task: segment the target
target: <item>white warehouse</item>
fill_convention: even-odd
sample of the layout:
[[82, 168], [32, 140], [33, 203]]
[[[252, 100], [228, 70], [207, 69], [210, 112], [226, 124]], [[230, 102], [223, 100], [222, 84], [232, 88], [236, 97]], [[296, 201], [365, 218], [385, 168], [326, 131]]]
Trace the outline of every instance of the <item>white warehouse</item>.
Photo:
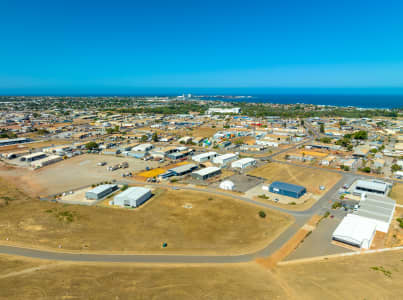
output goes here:
[[152, 195], [151, 190], [146, 188], [140, 187], [131, 187], [126, 190], [115, 196], [113, 201], [111, 204], [123, 207], [137, 207], [148, 200]]
[[155, 147], [151, 144], [147, 143], [148, 144], [141, 144], [132, 148], [131, 151], [136, 152], [147, 152], [154, 148]]
[[217, 155], [217, 153], [215, 152], [206, 152], [208, 153], [203, 153], [196, 155], [192, 156], [192, 160], [196, 162], [201, 163], [208, 161], [216, 157]]
[[213, 163], [218, 164], [222, 166], [224, 166], [233, 161], [237, 159], [239, 155], [231, 153], [226, 153], [228, 154], [221, 155], [214, 158], [213, 159]]
[[376, 224], [369, 219], [358, 216], [352, 214], [348, 214], [337, 227], [332, 236], [332, 239], [344, 243], [357, 247], [364, 249], [369, 249], [370, 247], [376, 232]]
[[50, 156], [37, 160], [34, 161], [30, 163], [31, 167], [35, 168], [35, 169], [43, 167], [50, 164], [55, 163], [62, 160], [62, 157], [61, 157], [57, 155], [50, 155]]
[[255, 166], [257, 162], [256, 159], [252, 158], [242, 158], [242, 159], [232, 162], [231, 167], [234, 168], [244, 169], [251, 166]]

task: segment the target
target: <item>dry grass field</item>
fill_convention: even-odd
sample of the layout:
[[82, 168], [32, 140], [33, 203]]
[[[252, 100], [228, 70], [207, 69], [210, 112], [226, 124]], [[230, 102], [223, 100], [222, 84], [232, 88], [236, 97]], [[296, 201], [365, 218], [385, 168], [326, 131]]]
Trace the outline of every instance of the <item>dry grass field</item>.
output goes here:
[[[14, 202], [0, 208], [0, 235], [3, 241], [8, 237], [10, 243], [47, 248], [58, 248], [60, 244], [63, 250], [76, 250], [110, 252], [117, 251], [147, 253], [233, 254], [246, 253], [262, 248], [285, 229], [292, 222], [289, 217], [274, 211], [266, 210], [267, 217], [263, 219], [258, 216], [260, 208], [225, 197], [180, 190], [179, 191], [169, 190], [159, 194], [137, 209], [115, 209], [104, 207], [93, 207], [45, 202], [37, 200]], [[0, 189], [6, 194], [14, 187], [5, 184]], [[167, 248], [160, 248], [163, 242], [169, 243]], [[184, 208], [190, 204], [193, 208]], [[18, 198], [24, 198], [23, 193]]]
[[[273, 281], [269, 273], [254, 263], [247, 264], [227, 265], [223, 266], [217, 265], [151, 265], [147, 266], [130, 264], [120, 265], [85, 264], [81, 265], [71, 264], [58, 265], [26, 274], [0, 279], [0, 299], [152, 299], [182, 300], [195, 299], [222, 300], [229, 299], [233, 300], [248, 299], [286, 299], [287, 295], [282, 291], [281, 286]], [[0, 259], [1, 264], [5, 259]]]
[[[249, 174], [255, 176], [265, 178], [269, 183], [275, 181], [281, 181], [294, 184], [305, 186], [308, 192], [319, 195], [326, 193], [329, 189], [341, 179], [341, 175], [336, 173], [329, 172], [325, 170], [315, 170], [308, 168], [285, 164], [277, 163], [269, 163], [261, 167], [252, 170]], [[318, 187], [321, 185], [325, 186], [325, 190], [321, 191]]]
[[322, 261], [283, 265], [273, 270], [275, 276], [280, 282], [284, 282], [291, 291], [296, 299], [397, 299], [401, 298], [402, 293], [403, 273], [403, 250], [389, 252], [340, 258], [334, 258]]
[[393, 186], [389, 196], [396, 201], [397, 204], [399, 204], [403, 205], [403, 183], [395, 183]]
[[[216, 265], [211, 264], [201, 265], [171, 265], [72, 263], [58, 263], [47, 261], [34, 261], [23, 258], [0, 256], [0, 264], [8, 268], [0, 273], [0, 299], [172, 299], [177, 300], [186, 299], [218, 299], [222, 300], [265, 299], [319, 299], [400, 299], [403, 279], [403, 251], [388, 252], [341, 258], [334, 258], [320, 261], [283, 265], [270, 270], [253, 263]], [[32, 270], [32, 263], [40, 267]]]

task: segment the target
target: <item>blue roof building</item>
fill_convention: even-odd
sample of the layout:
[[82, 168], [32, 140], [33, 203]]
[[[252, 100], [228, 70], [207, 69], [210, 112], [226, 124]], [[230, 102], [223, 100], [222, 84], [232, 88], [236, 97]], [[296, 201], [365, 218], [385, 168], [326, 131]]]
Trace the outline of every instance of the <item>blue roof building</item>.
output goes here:
[[269, 190], [271, 193], [275, 193], [286, 196], [295, 198], [299, 198], [306, 193], [306, 189], [305, 187], [293, 184], [285, 183], [286, 182], [275, 181], [270, 185]]

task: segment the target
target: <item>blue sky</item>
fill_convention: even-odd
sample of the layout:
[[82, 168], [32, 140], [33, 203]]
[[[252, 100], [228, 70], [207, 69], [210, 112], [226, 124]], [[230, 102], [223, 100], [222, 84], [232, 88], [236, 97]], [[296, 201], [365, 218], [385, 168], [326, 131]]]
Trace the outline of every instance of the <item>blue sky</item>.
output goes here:
[[199, 1], [152, 1], [122, 1], [58, 0], [47, 1], [1, 0], [0, 8], [0, 94], [15, 93], [124, 93], [163, 91], [246, 90], [255, 89], [286, 92], [294, 90], [353, 90], [377, 92], [403, 91], [403, 1], [342, 1], [268, 1], [207, 0]]

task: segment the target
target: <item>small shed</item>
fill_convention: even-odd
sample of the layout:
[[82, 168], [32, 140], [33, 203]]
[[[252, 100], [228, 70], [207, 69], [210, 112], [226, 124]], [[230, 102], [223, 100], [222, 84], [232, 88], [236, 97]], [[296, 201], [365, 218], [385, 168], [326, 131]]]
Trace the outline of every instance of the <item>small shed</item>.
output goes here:
[[229, 180], [224, 180], [226, 181], [221, 182], [219, 186], [221, 189], [226, 190], [233, 190], [235, 185], [234, 184], [233, 182]]

